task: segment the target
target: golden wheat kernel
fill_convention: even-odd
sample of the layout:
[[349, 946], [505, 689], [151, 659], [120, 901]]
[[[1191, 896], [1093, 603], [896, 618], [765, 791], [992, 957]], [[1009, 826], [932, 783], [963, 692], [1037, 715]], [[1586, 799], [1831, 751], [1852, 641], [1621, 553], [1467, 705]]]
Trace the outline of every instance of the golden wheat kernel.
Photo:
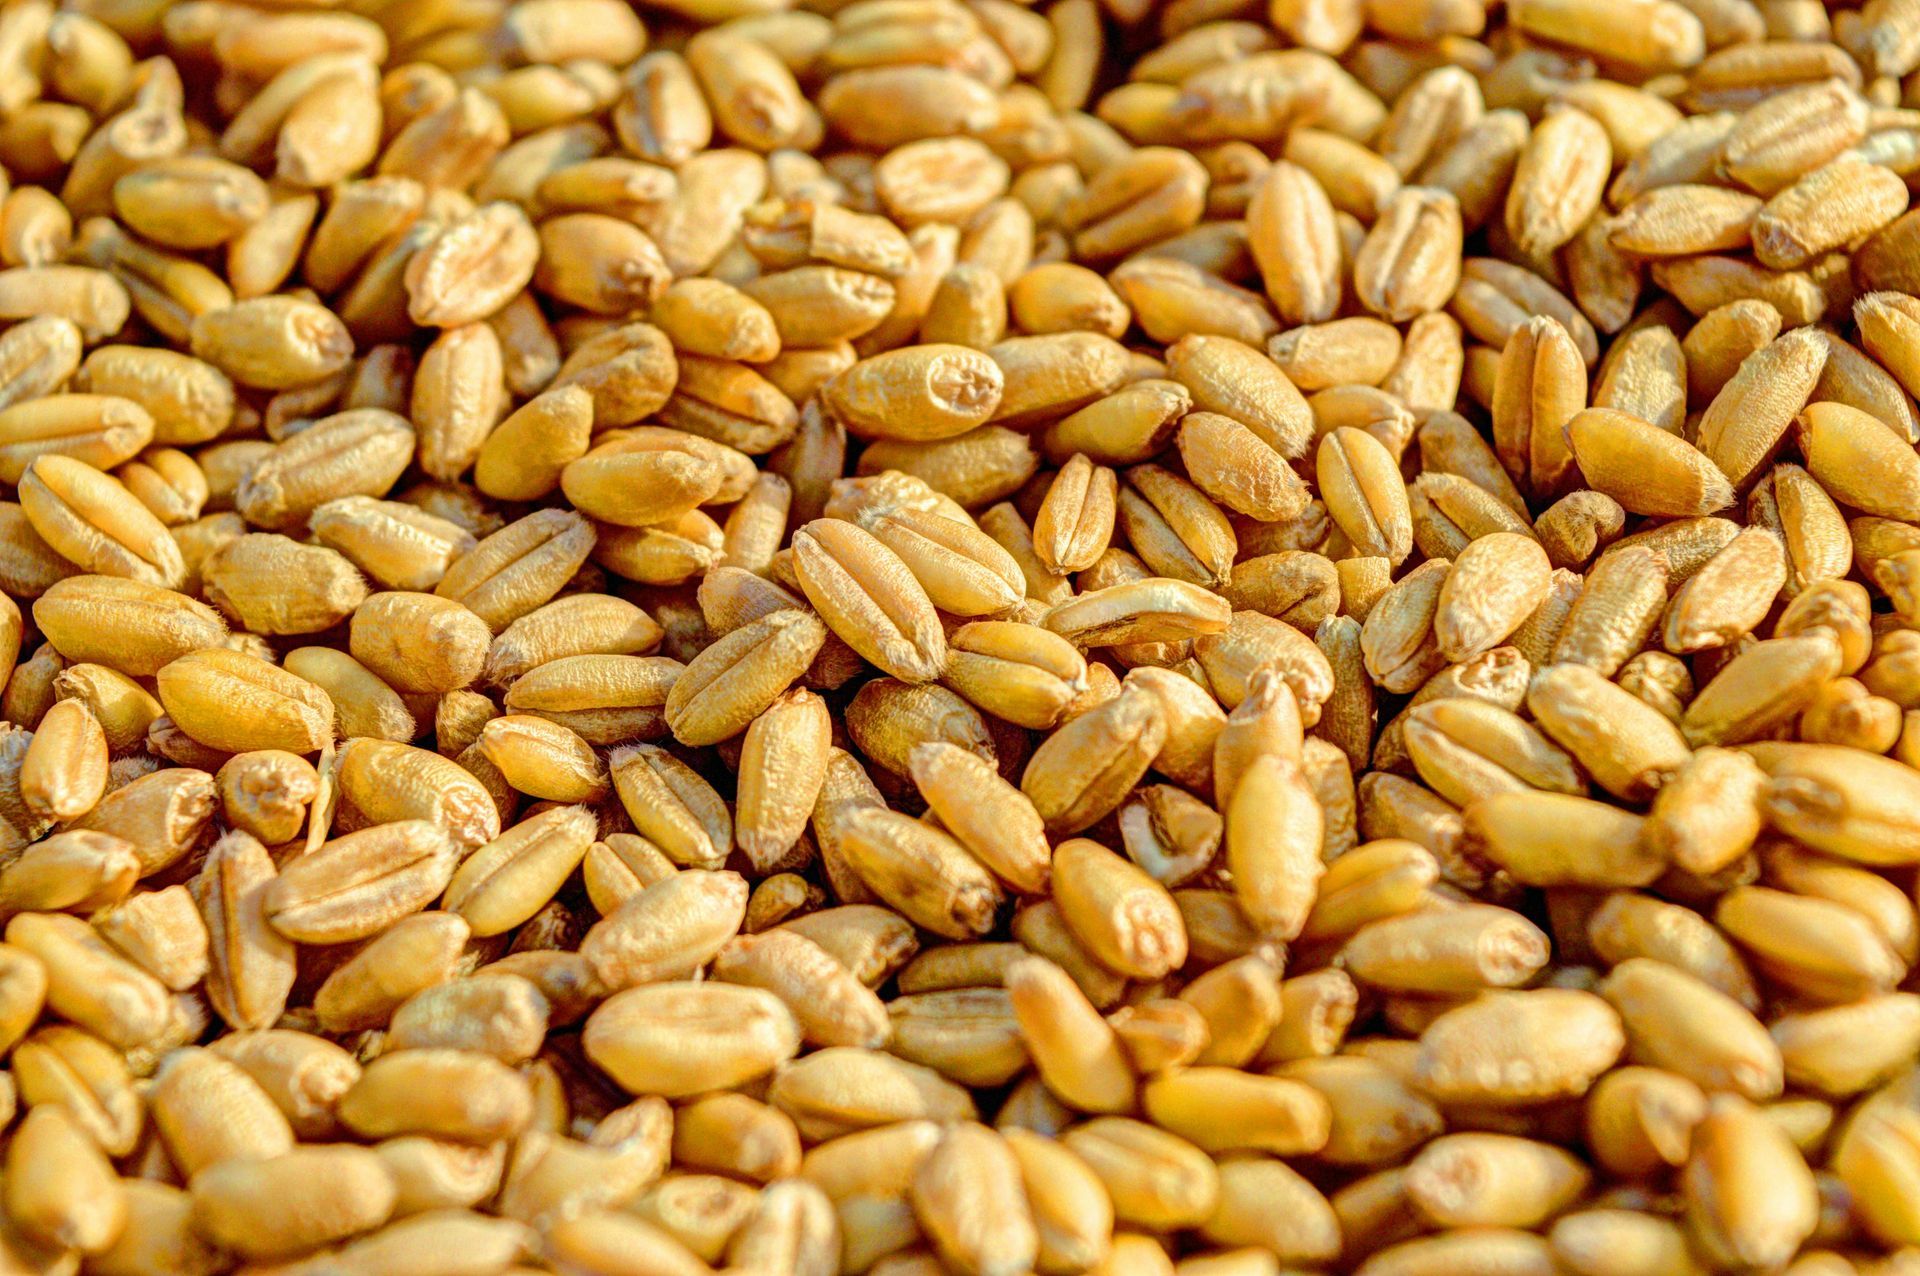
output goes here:
[[350, 646], [353, 656], [399, 692], [442, 693], [471, 685], [482, 669], [492, 637], [485, 622], [457, 601], [427, 593], [392, 592], [372, 594], [355, 609], [351, 623]]

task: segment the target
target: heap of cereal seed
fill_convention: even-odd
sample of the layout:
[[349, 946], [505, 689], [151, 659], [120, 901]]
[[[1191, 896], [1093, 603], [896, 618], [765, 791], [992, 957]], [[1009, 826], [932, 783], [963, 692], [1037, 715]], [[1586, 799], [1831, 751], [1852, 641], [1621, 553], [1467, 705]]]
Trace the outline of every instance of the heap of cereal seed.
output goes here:
[[0, 957], [0, 1272], [12, 1276], [1282, 1276], [1911, 1276], [1920, 1250], [1920, 208], [1920, 0], [1036, 0], [198, 0], [5, 0], [0, 14]]

